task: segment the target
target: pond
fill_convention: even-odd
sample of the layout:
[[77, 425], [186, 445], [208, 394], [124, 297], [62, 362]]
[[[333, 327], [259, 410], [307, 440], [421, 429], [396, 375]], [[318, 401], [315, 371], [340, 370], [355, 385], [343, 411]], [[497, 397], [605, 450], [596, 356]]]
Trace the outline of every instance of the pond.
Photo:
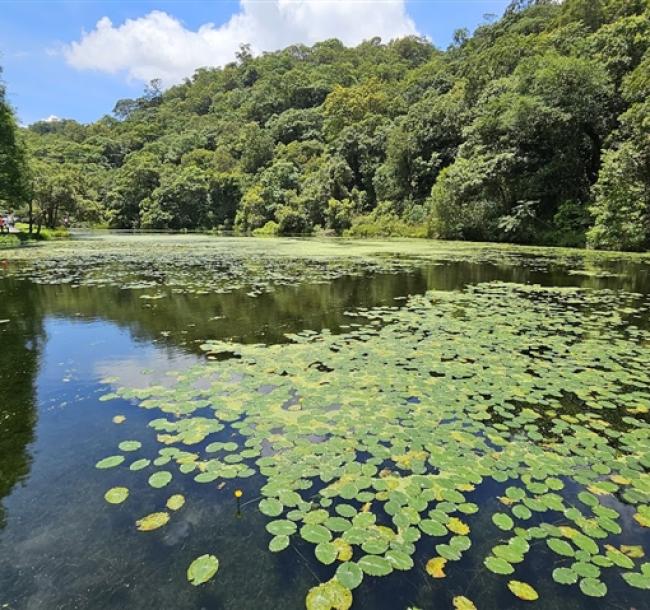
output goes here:
[[362, 609], [647, 608], [650, 570], [650, 257], [442, 242], [89, 235], [69, 241], [2, 252], [0, 270], [0, 608], [19, 610], [150, 608], [198, 609], [321, 608]]

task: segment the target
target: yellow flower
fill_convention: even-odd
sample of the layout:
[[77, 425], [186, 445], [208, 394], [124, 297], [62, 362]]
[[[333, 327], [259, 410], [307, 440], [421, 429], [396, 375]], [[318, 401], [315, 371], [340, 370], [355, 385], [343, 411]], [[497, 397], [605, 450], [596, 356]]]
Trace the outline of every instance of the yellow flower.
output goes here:
[[235, 490], [234, 494], [236, 498], [241, 498], [243, 494], [243, 491], [239, 489]]

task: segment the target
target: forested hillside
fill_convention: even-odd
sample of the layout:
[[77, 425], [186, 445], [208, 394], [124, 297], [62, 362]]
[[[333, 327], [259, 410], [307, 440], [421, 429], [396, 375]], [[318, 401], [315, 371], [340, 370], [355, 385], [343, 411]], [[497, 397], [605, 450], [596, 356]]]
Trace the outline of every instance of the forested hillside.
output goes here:
[[514, 1], [501, 19], [485, 23], [472, 35], [459, 30], [451, 47], [442, 52], [423, 39], [409, 38], [386, 42], [373, 38], [351, 49], [332, 39], [308, 47], [298, 45], [254, 58], [244, 46], [234, 62], [222, 68], [200, 69], [184, 83], [164, 91], [154, 81], [139, 99], [117, 101], [113, 115], [86, 126], [71, 120], [32, 124], [24, 133], [30, 154], [32, 197], [46, 224], [55, 225], [66, 213], [74, 222], [105, 223], [116, 228], [197, 229], [220, 228], [286, 234], [317, 232], [409, 235], [637, 250], [650, 248], [650, 1], [642, 0]]

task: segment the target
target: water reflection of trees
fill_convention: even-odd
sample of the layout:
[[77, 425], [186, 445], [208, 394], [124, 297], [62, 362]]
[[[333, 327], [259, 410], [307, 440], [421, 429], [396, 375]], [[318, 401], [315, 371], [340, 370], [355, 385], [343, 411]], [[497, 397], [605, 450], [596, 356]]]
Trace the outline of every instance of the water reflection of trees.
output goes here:
[[[41, 315], [61, 315], [71, 317], [94, 317], [108, 320], [129, 328], [135, 337], [145, 340], [157, 339], [171, 346], [192, 347], [195, 342], [226, 337], [245, 342], [283, 342], [285, 334], [308, 328], [316, 330], [327, 328], [335, 331], [350, 321], [343, 313], [348, 309], [360, 306], [393, 305], [395, 297], [424, 292], [429, 289], [448, 290], [461, 288], [467, 284], [494, 280], [551, 285], [620, 288], [633, 291], [647, 291], [646, 275], [628, 267], [611, 269], [618, 277], [596, 277], [568, 275], [565, 269], [537, 270], [527, 265], [516, 266], [485, 263], [454, 262], [418, 268], [406, 273], [341, 278], [327, 283], [276, 287], [275, 291], [252, 298], [246, 295], [246, 289], [232, 293], [196, 295], [161, 291], [124, 290], [114, 287], [51, 285], [34, 287], [33, 300]], [[148, 292], [163, 292], [165, 296], [159, 299], [141, 299]]]
[[[40, 307], [34, 294], [35, 290], [26, 289], [25, 283], [8, 280], [0, 282], [0, 320], [9, 320], [0, 324], [0, 501], [9, 494], [16, 484], [29, 474], [31, 459], [27, 446], [33, 439], [37, 418], [35, 385], [39, 364], [39, 359], [44, 340], [44, 334]], [[4, 511], [0, 503], [0, 528], [4, 525]]]

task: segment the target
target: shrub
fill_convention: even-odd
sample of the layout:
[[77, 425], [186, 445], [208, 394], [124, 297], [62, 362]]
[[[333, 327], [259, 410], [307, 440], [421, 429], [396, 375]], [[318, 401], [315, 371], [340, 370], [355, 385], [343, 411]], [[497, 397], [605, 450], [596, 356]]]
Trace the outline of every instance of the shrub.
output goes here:
[[279, 230], [279, 226], [276, 222], [272, 221], [268, 221], [264, 226], [253, 230], [252, 233], [255, 236], [274, 236], [278, 234]]

